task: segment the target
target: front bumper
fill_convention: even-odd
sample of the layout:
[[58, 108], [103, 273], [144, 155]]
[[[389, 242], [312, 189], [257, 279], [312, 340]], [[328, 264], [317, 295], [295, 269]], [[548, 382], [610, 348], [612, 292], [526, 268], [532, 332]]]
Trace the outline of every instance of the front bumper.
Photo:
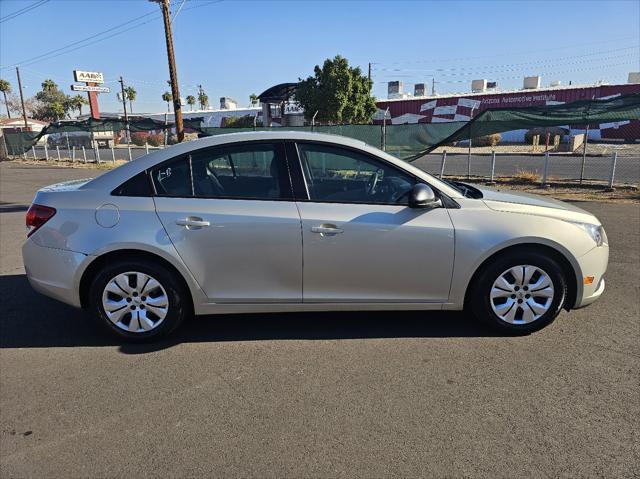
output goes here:
[[39, 246], [33, 241], [29, 239], [24, 244], [22, 248], [23, 261], [28, 280], [33, 288], [40, 293], [76, 307], [80, 308], [80, 298], [76, 279], [80, 266], [87, 256], [81, 253]]
[[[578, 259], [578, 262], [581, 270], [580, 285], [574, 308], [580, 308], [589, 305], [598, 299], [604, 291], [605, 287], [604, 275], [607, 269], [609, 254], [609, 248], [607, 244], [593, 249]], [[591, 284], [584, 284], [584, 278], [592, 275], [594, 278]]]

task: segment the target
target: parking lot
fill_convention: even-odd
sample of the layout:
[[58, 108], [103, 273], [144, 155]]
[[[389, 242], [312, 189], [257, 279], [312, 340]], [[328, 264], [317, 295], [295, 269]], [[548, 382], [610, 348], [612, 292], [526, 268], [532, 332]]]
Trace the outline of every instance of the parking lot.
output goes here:
[[24, 215], [37, 188], [49, 183], [97, 175], [101, 171], [0, 163], [0, 476], [5, 477], [196, 477], [521, 477], [637, 477], [640, 473], [640, 267], [640, 207], [633, 203], [580, 203], [604, 222], [612, 249], [604, 296], [589, 308], [562, 314], [549, 328], [527, 337], [498, 337], [462, 313], [448, 312], [270, 314], [198, 318], [185, 325], [171, 340], [152, 345], [123, 345], [99, 333], [82, 312], [32, 292], [24, 274], [20, 251], [25, 235]]

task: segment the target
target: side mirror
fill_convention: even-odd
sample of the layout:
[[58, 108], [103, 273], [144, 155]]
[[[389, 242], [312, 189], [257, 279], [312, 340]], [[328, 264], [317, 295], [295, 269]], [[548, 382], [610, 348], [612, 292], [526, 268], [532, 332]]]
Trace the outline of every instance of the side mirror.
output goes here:
[[427, 184], [417, 183], [410, 192], [409, 197], [409, 201], [408, 203], [410, 208], [432, 208], [441, 206], [441, 201], [435, 197], [434, 191]]

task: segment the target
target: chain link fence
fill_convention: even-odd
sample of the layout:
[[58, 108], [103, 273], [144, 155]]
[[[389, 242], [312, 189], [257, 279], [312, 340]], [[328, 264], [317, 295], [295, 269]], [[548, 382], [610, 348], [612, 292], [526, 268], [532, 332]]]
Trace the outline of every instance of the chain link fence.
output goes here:
[[[594, 183], [612, 186], [619, 185], [640, 185], [640, 144], [634, 144], [588, 145], [584, 152], [581, 147], [579, 152], [528, 152], [529, 147], [525, 145], [499, 145], [492, 151], [486, 147], [452, 148], [443, 147], [412, 161], [414, 165], [436, 176], [474, 179], [490, 181], [500, 179], [513, 179], [536, 183]], [[40, 142], [21, 154], [8, 155], [10, 159], [19, 159], [51, 162], [114, 163], [133, 160], [162, 147], [121, 145], [105, 148], [78, 146], [51, 146], [44, 142]], [[396, 138], [403, 126], [407, 127], [406, 135], [411, 135], [411, 125], [395, 125], [393, 129], [378, 125], [343, 125], [327, 127], [304, 127], [295, 129], [348, 136], [393, 153], [403, 148]], [[210, 135], [253, 130], [247, 129], [216, 128], [206, 132]], [[596, 154], [589, 153], [590, 149], [601, 152]]]
[[512, 179], [541, 184], [564, 183], [575, 183], [604, 184], [610, 186], [621, 185], [637, 186], [640, 182], [640, 154], [615, 152], [604, 155], [577, 155], [545, 153], [531, 154], [507, 153], [491, 153], [452, 154], [445, 151], [438, 153], [431, 153], [413, 161], [414, 165], [437, 177], [449, 177], [475, 179], [490, 181], [501, 179]]

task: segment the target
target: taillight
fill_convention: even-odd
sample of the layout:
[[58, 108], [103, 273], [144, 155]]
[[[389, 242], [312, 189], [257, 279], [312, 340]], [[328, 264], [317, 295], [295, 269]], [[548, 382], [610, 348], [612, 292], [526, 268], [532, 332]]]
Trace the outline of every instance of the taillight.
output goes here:
[[31, 236], [38, 229], [54, 216], [56, 212], [55, 208], [36, 204], [32, 204], [28, 210], [26, 215], [27, 237]]

